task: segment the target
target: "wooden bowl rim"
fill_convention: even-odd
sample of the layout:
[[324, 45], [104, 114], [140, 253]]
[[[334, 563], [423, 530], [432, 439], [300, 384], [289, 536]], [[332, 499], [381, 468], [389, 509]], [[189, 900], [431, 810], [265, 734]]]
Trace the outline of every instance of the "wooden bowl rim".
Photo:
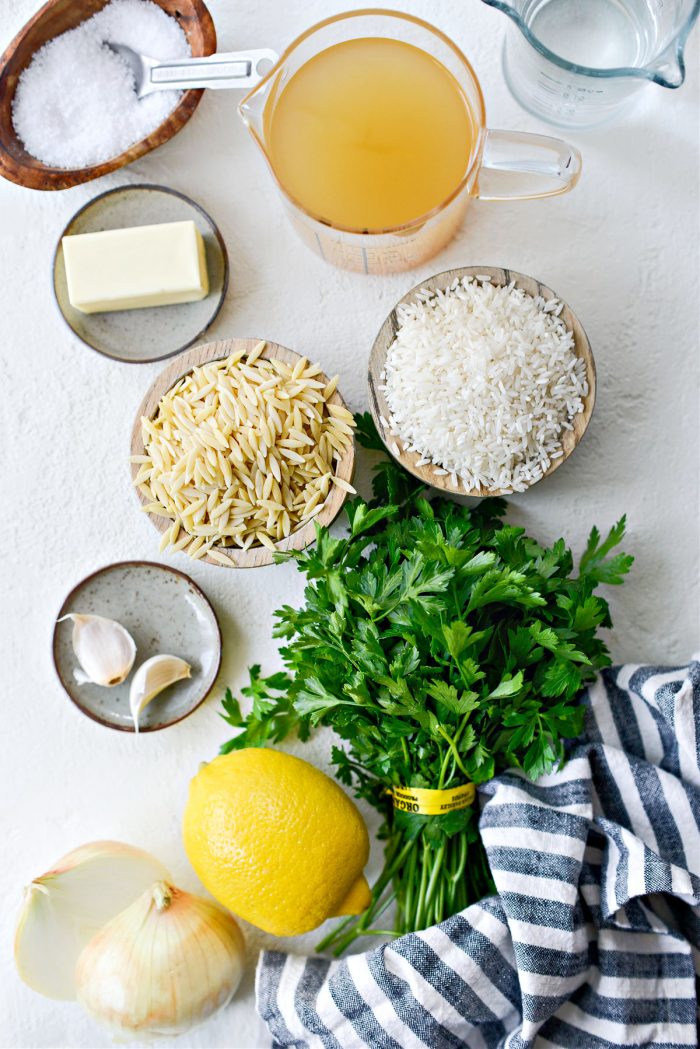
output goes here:
[[[227, 249], [220, 228], [203, 206], [199, 204], [186, 194], [175, 189], [154, 183], [126, 183], [102, 192], [80, 207], [67, 222], [57, 240], [52, 262], [52, 289], [55, 302], [62, 320], [73, 335], [91, 350], [110, 360], [133, 365], [153, 363], [171, 358], [190, 347], [212, 326], [222, 309], [227, 295], [230, 276], [230, 263]], [[144, 190], [161, 192], [180, 198], [200, 213], [209, 224], [221, 250], [224, 266], [222, 285], [216, 308], [205, 326], [184, 344], [166, 353], [155, 357], [129, 358], [106, 352], [83, 338], [70, 323], [61, 306], [56, 289], [56, 269], [63, 238], [68, 230], [81, 215], [99, 201], [114, 194], [133, 190], [140, 191]]]
[[194, 590], [205, 606], [209, 608], [216, 631], [216, 662], [215, 671], [211, 677], [211, 683], [193, 705], [184, 714], [158, 725], [140, 727], [140, 733], [161, 731], [186, 719], [200, 707], [212, 692], [221, 670], [223, 642], [221, 628], [217, 614], [210, 600], [198, 584], [186, 573], [179, 569], [157, 562], [135, 559], [106, 564], [90, 573], [74, 585], [65, 597], [55, 618], [52, 639], [52, 659], [56, 675], [64, 691], [70, 700], [81, 713], [98, 724], [116, 731], [134, 733], [134, 727], [127, 724], [121, 725], [105, 720], [82, 704], [69, 690], [59, 669], [57, 656], [58, 644], [58, 625], [75, 595], [90, 581], [107, 572], [122, 568], [153, 568], [173, 574], [181, 578]]
[[[53, 191], [71, 188], [110, 173], [133, 162], [171, 139], [185, 126], [201, 101], [205, 89], [185, 89], [177, 105], [165, 119], [145, 137], [115, 156], [97, 164], [79, 168], [64, 168], [47, 165], [28, 153], [15, 132], [15, 139], [27, 160], [15, 158], [0, 142], [0, 175], [22, 187], [42, 191]], [[0, 84], [5, 79], [9, 66], [19, 45], [50, 9], [57, 5], [58, 0], [47, 0], [40, 9], [34, 13], [15, 35], [0, 56]], [[188, 0], [192, 7], [192, 15], [198, 22], [204, 41], [204, 49], [192, 57], [204, 57], [216, 53], [217, 43], [216, 30], [213, 19], [203, 0]], [[36, 53], [33, 49], [28, 60], [13, 73], [17, 80]], [[88, 19], [88, 15], [75, 23], [75, 27]], [[11, 107], [16, 85], [7, 104]], [[160, 8], [159, 0], [154, 0]]]
[[[279, 359], [293, 366], [303, 355], [273, 341], [257, 338], [232, 338], [202, 344], [186, 351], [174, 359], [154, 380], [140, 403], [132, 429], [130, 455], [142, 455], [145, 451], [141, 430], [141, 418], [154, 408], [148, 418], [153, 418], [159, 401], [172, 386], [196, 366], [225, 358], [241, 349], [249, 352], [262, 341], [267, 344], [260, 356], [266, 359]], [[335, 485], [331, 485], [330, 492], [319, 513], [275, 546], [280, 552], [304, 549], [315, 540], [315, 524], [329, 526], [339, 514], [349, 493]], [[235, 560], [231, 568], [252, 568], [274, 564], [274, 553], [266, 547], [254, 546], [245, 551], [235, 547], [221, 548]], [[351, 484], [355, 463], [355, 443], [353, 438], [348, 449], [337, 463], [335, 475]], [[148, 513], [145, 515], [162, 535], [170, 525], [170, 520]], [[328, 402], [347, 407], [337, 388]], [[207, 555], [199, 560], [220, 568], [229, 568]], [[130, 463], [132, 483], [138, 472], [140, 464]], [[145, 506], [147, 499], [138, 488], [134, 488], [140, 503]], [[320, 381], [330, 381], [322, 371], [316, 377]]]
[[[515, 285], [531, 295], [540, 295], [546, 301], [556, 298], [563, 306], [560, 317], [574, 336], [574, 351], [585, 362], [588, 392], [584, 400], [584, 411], [572, 419], [573, 431], [563, 431], [561, 439], [563, 455], [551, 462], [549, 467], [538, 481], [531, 482], [527, 490], [554, 473], [571, 455], [585, 434], [594, 409], [596, 397], [596, 367], [589, 339], [579, 319], [569, 305], [547, 285], [530, 276], [508, 268], [488, 266], [469, 266], [446, 270], [424, 279], [409, 290], [394, 306], [382, 324], [373, 344], [368, 364], [368, 385], [370, 409], [375, 424], [388, 453], [410, 473], [429, 486], [454, 495], [476, 498], [517, 495], [521, 493], [499, 489], [465, 489], [464, 485], [456, 489], [449, 482], [451, 476], [435, 475], [433, 464], [423, 467], [416, 466], [421, 456], [414, 452], [408, 453], [401, 447], [398, 457], [392, 450], [392, 444], [402, 445], [401, 439], [392, 436], [382, 422], [382, 418], [389, 419], [389, 410], [378, 380], [385, 366], [387, 354], [398, 329], [396, 313], [399, 306], [414, 300], [418, 292], [425, 289], [434, 292], [447, 289], [455, 279], [467, 276], [489, 275], [493, 283], [503, 286], [515, 280]], [[378, 344], [384, 342], [383, 348]]]

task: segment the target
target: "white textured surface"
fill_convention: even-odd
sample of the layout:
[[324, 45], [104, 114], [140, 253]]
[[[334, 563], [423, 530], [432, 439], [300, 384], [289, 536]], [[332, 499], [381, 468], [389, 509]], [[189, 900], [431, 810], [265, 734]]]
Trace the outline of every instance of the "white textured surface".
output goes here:
[[[649, 87], [635, 112], [618, 125], [570, 136], [584, 153], [584, 178], [574, 194], [555, 201], [473, 206], [461, 236], [422, 272], [381, 279], [337, 273], [306, 251], [286, 223], [261, 160], [235, 113], [235, 95], [211, 92], [179, 137], [130, 168], [72, 191], [42, 194], [0, 184], [0, 327], [3, 359], [2, 451], [5, 474], [4, 514], [12, 541], [4, 546], [2, 825], [0, 991], [0, 1045], [6, 1047], [105, 1046], [109, 1043], [77, 1007], [38, 998], [20, 983], [11, 964], [11, 936], [22, 885], [69, 849], [93, 838], [112, 837], [148, 847], [163, 860], [184, 888], [197, 888], [181, 844], [179, 827], [189, 778], [227, 735], [217, 715], [218, 691], [193, 717], [163, 733], [128, 739], [92, 723], [71, 706], [54, 677], [49, 648], [54, 616], [66, 592], [84, 575], [107, 562], [131, 558], [158, 559], [156, 533], [137, 509], [125, 467], [132, 416], [159, 366], [118, 365], [89, 351], [64, 327], [51, 298], [50, 263], [56, 237], [73, 211], [102, 190], [131, 181], [159, 182], [191, 194], [220, 222], [231, 256], [233, 286], [210, 337], [262, 335], [301, 351], [342, 375], [342, 391], [352, 408], [366, 408], [365, 365], [373, 337], [391, 306], [420, 277], [456, 265], [500, 264], [537, 276], [568, 300], [588, 331], [598, 363], [599, 397], [589, 434], [569, 463], [534, 491], [513, 499], [511, 517], [547, 540], [564, 533], [579, 552], [592, 521], [606, 527], [625, 510], [631, 525], [626, 547], [637, 556], [633, 577], [612, 599], [616, 630], [610, 641], [616, 660], [682, 660], [698, 645], [698, 39], [688, 55], [689, 79], [680, 93]], [[226, 641], [221, 683], [239, 687], [249, 661], [276, 666], [270, 619], [275, 606], [300, 597], [301, 581], [290, 565], [237, 574], [176, 557], [164, 559], [191, 573], [216, 604]], [[472, 58], [484, 87], [491, 124], [547, 132], [510, 99], [499, 72], [504, 16], [474, 0], [386, 0], [386, 5], [421, 14], [450, 33]], [[347, 6], [347, 1], [210, 0], [222, 50], [255, 45], [280, 48], [309, 24]], [[270, 1044], [252, 1006], [252, 968], [262, 937], [249, 931], [250, 971], [243, 991], [223, 1016], [172, 1045], [240, 1049]], [[35, 0], [0, 0], [2, 46], [32, 12]], [[321, 740], [309, 754], [324, 759]]]

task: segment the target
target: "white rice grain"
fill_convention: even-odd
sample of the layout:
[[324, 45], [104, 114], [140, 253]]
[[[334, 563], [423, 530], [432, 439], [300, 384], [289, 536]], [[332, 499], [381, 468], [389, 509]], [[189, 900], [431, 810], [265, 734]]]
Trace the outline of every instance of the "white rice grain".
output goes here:
[[419, 453], [421, 463], [433, 462], [436, 476], [450, 476], [455, 487], [457, 474], [466, 490], [477, 488], [523, 491], [542, 476], [552, 460], [562, 457], [561, 432], [572, 429], [572, 418], [584, 410], [583, 400], [588, 392], [584, 361], [575, 354], [573, 336], [559, 316], [563, 305], [556, 299], [547, 303], [516, 288], [463, 278], [446, 290], [433, 293], [421, 288], [414, 302], [398, 306], [399, 330], [388, 352], [383, 390], [390, 413], [388, 423], [391, 434]]

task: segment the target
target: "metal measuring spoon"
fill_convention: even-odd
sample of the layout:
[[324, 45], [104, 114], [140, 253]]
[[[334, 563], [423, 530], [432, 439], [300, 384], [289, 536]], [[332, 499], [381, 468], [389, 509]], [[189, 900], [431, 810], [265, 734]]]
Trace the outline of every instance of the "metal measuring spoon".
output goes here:
[[199, 88], [221, 89], [228, 88], [249, 89], [255, 87], [278, 60], [279, 56], [272, 49], [259, 49], [242, 52], [220, 53], [201, 58], [189, 58], [163, 61], [141, 54], [124, 44], [106, 41], [106, 45], [126, 62], [134, 76], [136, 96], [140, 98], [157, 91], [176, 89]]

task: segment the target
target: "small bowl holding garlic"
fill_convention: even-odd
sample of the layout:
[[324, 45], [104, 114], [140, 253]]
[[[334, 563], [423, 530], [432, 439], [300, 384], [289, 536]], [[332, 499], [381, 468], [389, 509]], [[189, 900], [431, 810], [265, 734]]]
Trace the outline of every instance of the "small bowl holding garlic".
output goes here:
[[215, 683], [221, 660], [221, 636], [216, 616], [205, 594], [187, 575], [166, 566], [139, 561], [111, 564], [81, 581], [64, 600], [54, 627], [53, 652], [55, 668], [65, 691], [82, 713], [105, 726], [122, 731], [149, 732], [164, 728], [185, 718], [202, 703]]

